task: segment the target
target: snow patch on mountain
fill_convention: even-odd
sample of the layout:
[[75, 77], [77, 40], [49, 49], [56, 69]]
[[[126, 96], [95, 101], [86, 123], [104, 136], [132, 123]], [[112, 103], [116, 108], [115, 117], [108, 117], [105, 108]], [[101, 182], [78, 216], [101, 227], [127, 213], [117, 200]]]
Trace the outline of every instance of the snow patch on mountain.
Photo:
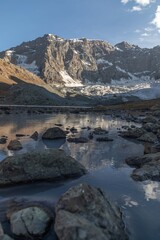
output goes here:
[[39, 75], [39, 72], [40, 74], [37, 64], [36, 66], [36, 62], [35, 60], [32, 62], [31, 63], [27, 63], [27, 58], [28, 60], [27, 56], [23, 55], [16, 54], [17, 60], [17, 65], [28, 70], [29, 71], [37, 75]]
[[75, 80], [64, 70], [62, 71], [60, 71], [60, 75], [62, 76], [63, 80], [64, 83], [66, 87], [76, 87], [83, 86], [83, 85], [79, 80]]

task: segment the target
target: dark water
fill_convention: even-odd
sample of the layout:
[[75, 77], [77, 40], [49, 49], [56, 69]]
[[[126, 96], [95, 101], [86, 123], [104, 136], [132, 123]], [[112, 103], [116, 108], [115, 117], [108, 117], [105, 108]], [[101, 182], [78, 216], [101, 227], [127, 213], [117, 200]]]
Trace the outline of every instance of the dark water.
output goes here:
[[8, 155], [17, 154], [35, 149], [41, 149], [54, 148], [58, 147], [63, 149], [83, 164], [89, 171], [87, 175], [80, 178], [65, 182], [55, 183], [38, 183], [30, 185], [20, 186], [0, 189], [0, 198], [1, 202], [12, 197], [23, 198], [43, 201], [47, 201], [54, 205], [60, 195], [70, 187], [81, 182], [85, 182], [101, 188], [106, 192], [108, 196], [116, 202], [121, 208], [123, 212], [125, 222], [133, 240], [160, 240], [160, 216], [159, 212], [160, 206], [160, 184], [157, 182], [147, 181], [142, 183], [134, 182], [130, 177], [132, 169], [127, 166], [124, 161], [127, 157], [143, 155], [143, 145], [139, 143], [128, 141], [118, 136], [117, 129], [124, 125], [132, 125], [120, 119], [112, 119], [112, 117], [98, 114], [55, 114], [53, 115], [20, 115], [0, 116], [0, 136], [5, 135], [9, 137], [8, 141], [15, 138], [15, 134], [20, 133], [20, 134], [31, 135], [34, 131], [38, 131], [40, 135], [48, 128], [53, 126], [57, 123], [63, 124], [63, 128], [70, 127], [74, 127], [78, 129], [76, 136], [88, 136], [89, 131], [81, 128], [89, 126], [92, 128], [101, 127], [109, 131], [108, 136], [113, 138], [114, 142], [98, 142], [94, 139], [84, 144], [80, 144], [68, 143], [64, 141], [47, 141], [43, 142], [40, 137], [37, 142], [26, 136], [20, 139], [24, 147], [21, 151], [15, 152], [7, 150], [6, 145], [0, 145], [0, 160], [4, 159]]

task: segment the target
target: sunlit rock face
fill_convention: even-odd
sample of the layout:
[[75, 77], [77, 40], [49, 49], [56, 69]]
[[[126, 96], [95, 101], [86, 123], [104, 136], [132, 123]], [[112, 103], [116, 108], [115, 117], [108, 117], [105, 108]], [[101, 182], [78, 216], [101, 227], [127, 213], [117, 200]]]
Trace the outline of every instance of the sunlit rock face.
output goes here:
[[79, 39], [73, 39], [67, 40], [51, 34], [47, 34], [33, 41], [25, 42], [18, 46], [0, 53], [0, 57], [10, 62], [25, 68], [30, 71], [43, 78], [44, 81], [50, 84], [58, 86], [63, 85], [71, 87], [92, 84], [104, 84], [113, 82], [117, 80], [120, 81], [129, 80], [133, 81], [138, 80], [138, 81], [156, 79], [160, 78], [160, 47], [158, 46], [152, 49], [143, 48], [124, 42], [118, 44], [114, 46], [105, 41], [95, 40], [90, 40], [85, 38]]

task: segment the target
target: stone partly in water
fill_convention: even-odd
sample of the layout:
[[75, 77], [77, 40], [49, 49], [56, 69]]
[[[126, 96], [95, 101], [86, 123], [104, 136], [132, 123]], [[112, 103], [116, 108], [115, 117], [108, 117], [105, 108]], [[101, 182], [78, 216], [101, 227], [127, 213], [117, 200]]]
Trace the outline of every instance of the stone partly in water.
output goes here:
[[128, 239], [128, 238], [125, 232], [125, 227], [122, 219], [122, 215], [118, 207], [115, 206], [105, 195], [100, 189], [94, 188], [86, 184], [81, 184], [68, 190], [60, 199], [57, 204], [56, 208], [55, 231], [57, 235], [59, 240], [89, 240], [93, 239], [100, 240], [124, 240]]
[[81, 176], [86, 173], [86, 169], [77, 161], [71, 157], [66, 155], [63, 150], [55, 149], [51, 149], [49, 150], [32, 152], [19, 155], [13, 156], [8, 157], [1, 162], [0, 163], [0, 186], [22, 183], [27, 183], [37, 181], [47, 180], [51, 180], [67, 178], [77, 177]]
[[23, 148], [21, 142], [20, 141], [15, 139], [16, 140], [12, 140], [10, 141], [8, 146], [6, 147], [10, 150], [21, 150]]
[[38, 137], [39, 135], [37, 131], [36, 131], [29, 137], [36, 141], [38, 140]]
[[52, 127], [54, 128], [50, 128], [42, 135], [42, 139], [46, 139], [50, 140], [57, 139], [66, 138], [66, 135], [65, 130], [64, 132], [61, 128], [57, 127]]
[[7, 138], [3, 137], [1, 138], [0, 139], [0, 144], [6, 144], [7, 140]]
[[131, 166], [136, 168], [131, 175], [134, 180], [141, 181], [147, 180], [160, 181], [160, 152], [157, 153], [147, 154], [142, 157], [132, 158], [126, 160], [126, 163]]
[[158, 161], [152, 161], [145, 164], [140, 168], [139, 169], [135, 169], [132, 174], [133, 175], [131, 175], [134, 180], [140, 181], [151, 180], [156, 181], [160, 181], [160, 160]]
[[33, 237], [42, 236], [49, 230], [49, 226], [52, 220], [48, 213], [42, 209], [38, 207], [28, 207], [15, 212], [10, 216], [10, 221], [12, 233], [17, 236], [26, 237], [27, 239]]

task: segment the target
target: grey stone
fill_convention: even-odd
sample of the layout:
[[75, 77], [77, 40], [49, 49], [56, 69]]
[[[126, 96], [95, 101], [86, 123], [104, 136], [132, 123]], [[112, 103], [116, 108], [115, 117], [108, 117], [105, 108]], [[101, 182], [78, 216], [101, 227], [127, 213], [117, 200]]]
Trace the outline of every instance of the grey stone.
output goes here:
[[0, 186], [22, 183], [27, 183], [29, 182], [51, 180], [68, 178], [77, 177], [81, 176], [86, 173], [85, 168], [77, 161], [71, 157], [66, 155], [63, 150], [55, 149], [50, 149], [43, 151], [35, 151], [28, 153], [11, 156], [6, 158], [0, 162]]
[[16, 235], [17, 236], [26, 237], [33, 236], [42, 236], [47, 232], [51, 219], [47, 212], [46, 212], [42, 209], [38, 207], [27, 207], [29, 208], [22, 209], [13, 213], [10, 218], [10, 221], [12, 233]]
[[59, 240], [88, 240], [92, 239], [101, 240], [124, 240], [128, 239], [128, 238], [125, 232], [125, 227], [122, 218], [122, 214], [119, 209], [115, 204], [111, 202], [101, 190], [90, 186], [86, 184], [80, 184], [80, 185], [73, 187], [66, 192], [60, 199], [57, 204], [56, 209], [55, 230]]
[[50, 128], [42, 135], [42, 139], [46, 139], [51, 140], [55, 139], [66, 138], [66, 135], [65, 130], [64, 132], [61, 128], [57, 127], [52, 127], [54, 128]]

